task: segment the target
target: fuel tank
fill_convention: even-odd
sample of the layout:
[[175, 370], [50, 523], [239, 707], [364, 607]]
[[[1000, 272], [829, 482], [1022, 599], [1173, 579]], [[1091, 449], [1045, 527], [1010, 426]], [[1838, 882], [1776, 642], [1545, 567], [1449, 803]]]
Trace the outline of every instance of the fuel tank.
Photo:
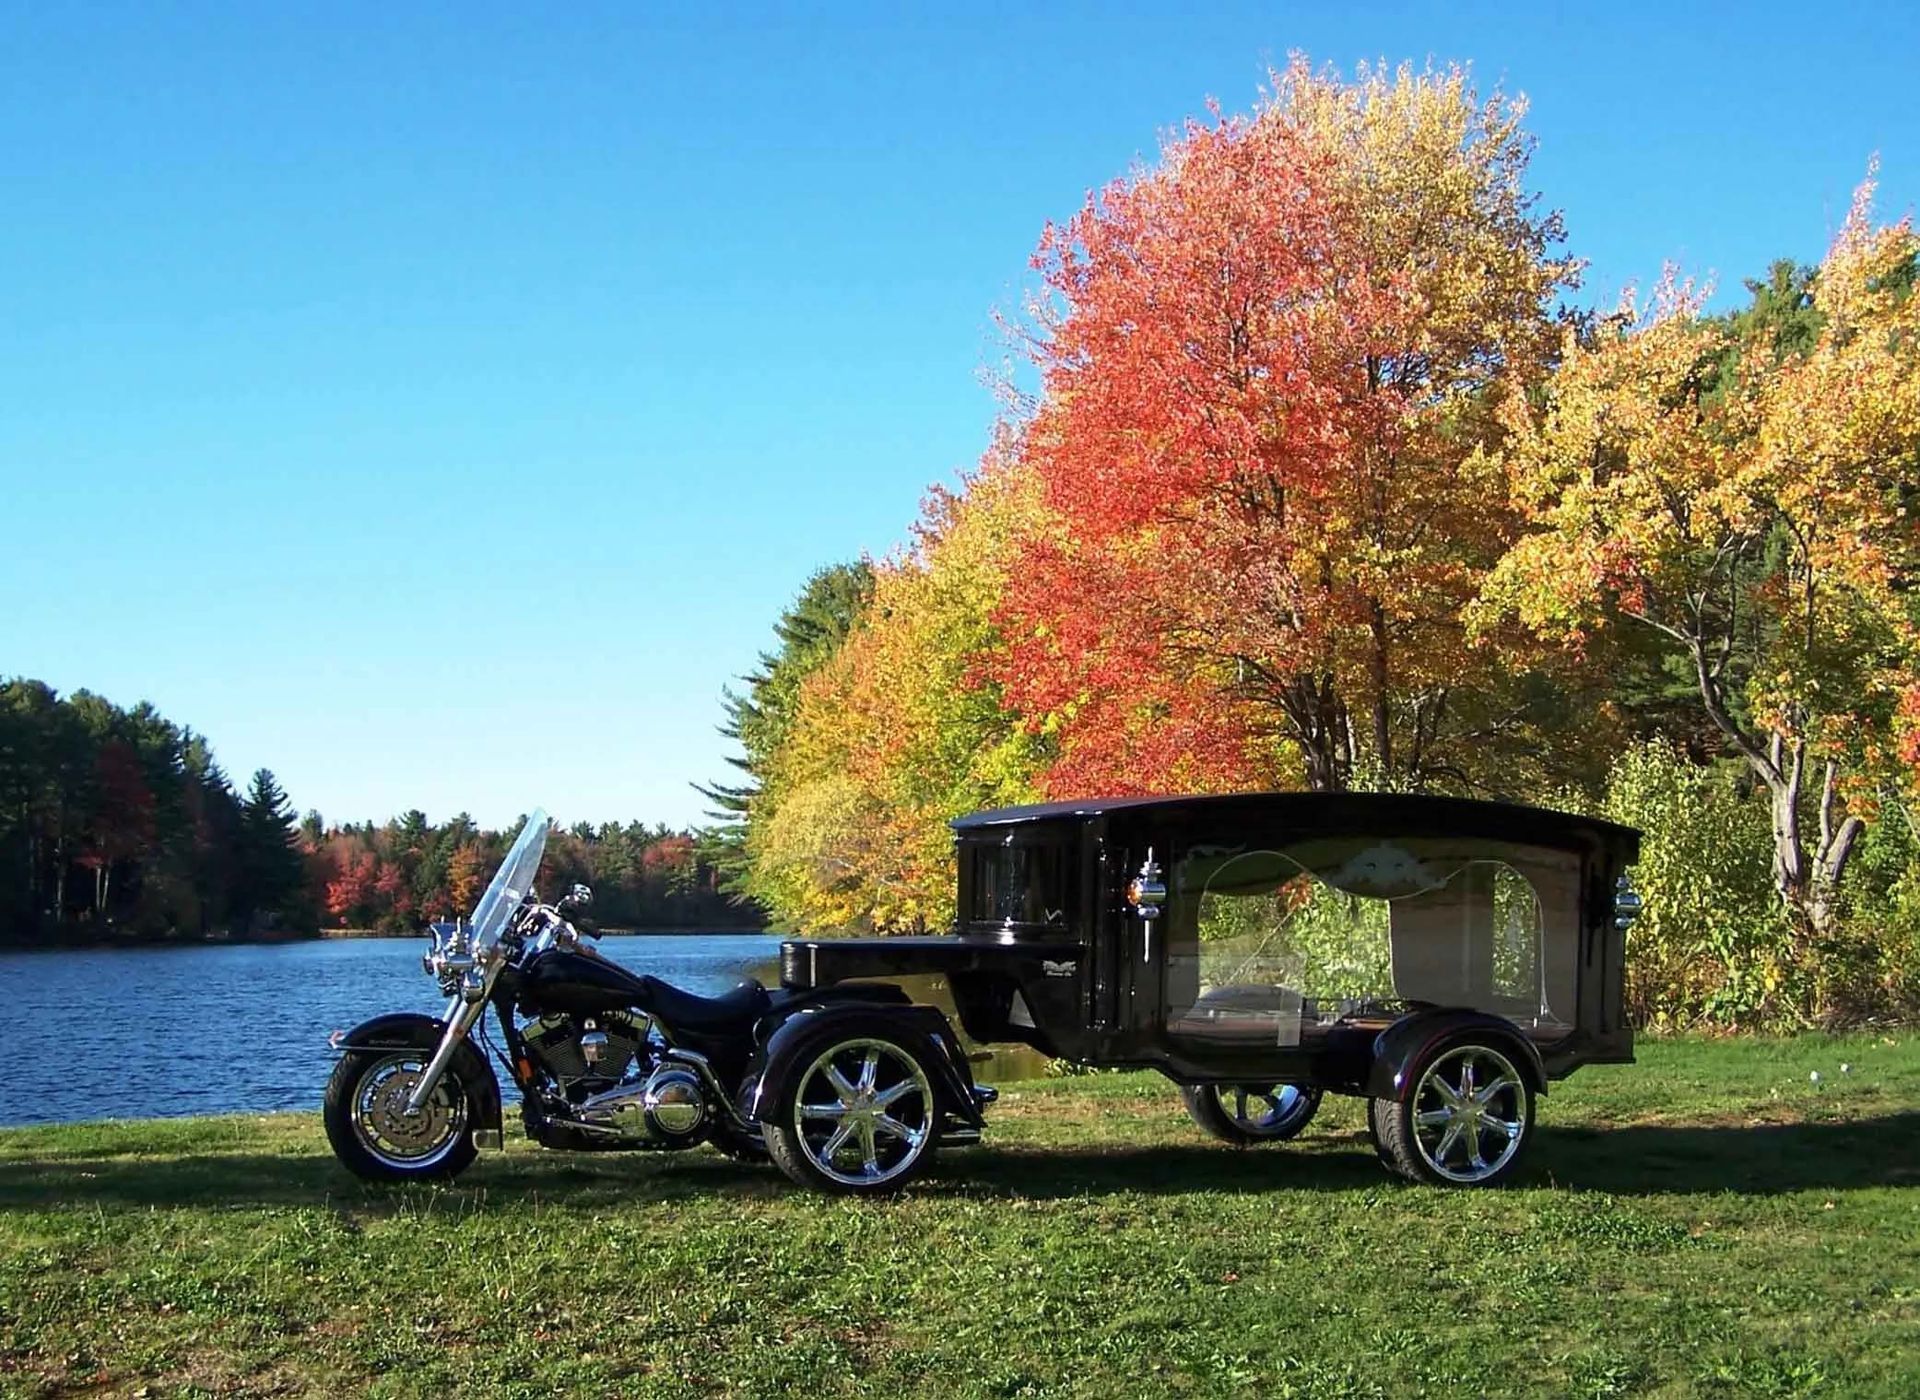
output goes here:
[[647, 992], [641, 980], [609, 960], [586, 953], [554, 949], [543, 953], [521, 972], [519, 999], [524, 1009], [536, 1014], [559, 1012], [594, 1014], [638, 1005], [646, 1010]]

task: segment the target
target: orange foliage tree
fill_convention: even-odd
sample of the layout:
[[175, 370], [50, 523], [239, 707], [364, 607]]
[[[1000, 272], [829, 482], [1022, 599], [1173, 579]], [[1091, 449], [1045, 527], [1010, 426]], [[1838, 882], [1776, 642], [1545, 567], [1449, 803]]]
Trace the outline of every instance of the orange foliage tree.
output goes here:
[[1477, 98], [1464, 72], [1363, 71], [1353, 83], [1294, 64], [1252, 117], [1190, 126], [1164, 149], [1160, 166], [1107, 187], [1066, 226], [1048, 229], [1034, 261], [1046, 288], [1031, 341], [1045, 388], [1022, 437], [1022, 454], [1060, 528], [1029, 537], [1001, 614], [1011, 641], [1001, 679], [1011, 703], [1060, 745], [1051, 788], [1126, 790], [1272, 784], [1298, 760], [1310, 787], [1345, 787], [1359, 770], [1388, 785], [1486, 784], [1492, 743], [1526, 718], [1490, 649], [1469, 647], [1461, 616], [1514, 527], [1484, 448], [1500, 431], [1493, 409], [1510, 386], [1538, 383], [1557, 343], [1552, 307], [1576, 269], [1557, 255], [1558, 216], [1538, 214], [1524, 181], [1529, 149], [1519, 100]]

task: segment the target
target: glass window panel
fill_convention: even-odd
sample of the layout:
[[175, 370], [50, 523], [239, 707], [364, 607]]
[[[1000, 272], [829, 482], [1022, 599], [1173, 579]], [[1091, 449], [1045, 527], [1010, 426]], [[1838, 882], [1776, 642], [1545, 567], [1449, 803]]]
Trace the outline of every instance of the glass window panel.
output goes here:
[[[1169, 916], [1168, 1013], [1174, 1033], [1203, 1040], [1290, 1046], [1339, 1021], [1392, 1016], [1420, 1004], [1465, 1006], [1497, 1012], [1524, 1024], [1556, 1024], [1547, 994], [1542, 900], [1528, 874], [1491, 851], [1512, 857], [1513, 849], [1483, 842], [1348, 840], [1303, 842], [1284, 851], [1198, 848], [1179, 864]], [[1550, 852], [1538, 871], [1570, 889], [1568, 863]]]
[[1023, 844], [974, 847], [973, 858], [972, 906], [966, 915], [970, 923], [1009, 926], [1064, 927], [1071, 904], [1072, 848], [1058, 845]]

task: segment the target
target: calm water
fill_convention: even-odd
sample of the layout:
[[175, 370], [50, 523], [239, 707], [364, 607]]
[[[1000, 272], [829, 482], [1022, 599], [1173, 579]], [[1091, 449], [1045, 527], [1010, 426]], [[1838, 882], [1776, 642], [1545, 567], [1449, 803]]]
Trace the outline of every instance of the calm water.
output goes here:
[[[427, 940], [417, 937], [45, 953], [0, 952], [0, 1062], [6, 1068], [0, 1125], [82, 1120], [317, 1108], [335, 1058], [326, 1045], [328, 1033], [387, 1011], [413, 1010], [438, 1014], [445, 1002], [419, 964]], [[603, 946], [616, 961], [695, 991], [718, 992], [749, 975], [776, 984], [779, 937], [766, 935], [609, 936]]]
[[[427, 940], [415, 937], [45, 953], [0, 953], [0, 1065], [6, 1066], [0, 1125], [317, 1108], [336, 1057], [326, 1046], [329, 1033], [386, 1012], [416, 1010], [438, 1015], [445, 1002], [419, 964]], [[748, 976], [777, 986], [779, 935], [608, 936], [601, 946], [621, 965], [705, 994], [722, 991]], [[1045, 1061], [1034, 1052], [998, 1047], [994, 1064], [975, 1066], [980, 1079], [1024, 1077], [1040, 1073]], [[951, 1008], [942, 978], [901, 979], [916, 1000]]]

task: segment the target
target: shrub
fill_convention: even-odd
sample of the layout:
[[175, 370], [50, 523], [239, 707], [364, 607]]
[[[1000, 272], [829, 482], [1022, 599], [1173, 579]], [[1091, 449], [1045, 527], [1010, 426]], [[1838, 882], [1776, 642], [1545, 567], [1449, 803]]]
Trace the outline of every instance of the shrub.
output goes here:
[[1920, 1020], [1920, 831], [1916, 831], [1917, 813], [1895, 793], [1882, 796], [1875, 820], [1868, 826], [1849, 871], [1845, 887], [1842, 962], [1851, 975], [1836, 991], [1837, 1010], [1848, 1020]]
[[1816, 991], [1808, 962], [1799, 956], [1771, 876], [1772, 844], [1765, 805], [1742, 794], [1725, 770], [1694, 765], [1665, 745], [1649, 744], [1625, 751], [1610, 771], [1603, 815], [1643, 831], [1641, 858], [1630, 874], [1644, 905], [1628, 936], [1628, 995], [1630, 1012], [1641, 1025], [1666, 1029], [1706, 1025], [1733, 1028], [1804, 1023], [1812, 1014]]

